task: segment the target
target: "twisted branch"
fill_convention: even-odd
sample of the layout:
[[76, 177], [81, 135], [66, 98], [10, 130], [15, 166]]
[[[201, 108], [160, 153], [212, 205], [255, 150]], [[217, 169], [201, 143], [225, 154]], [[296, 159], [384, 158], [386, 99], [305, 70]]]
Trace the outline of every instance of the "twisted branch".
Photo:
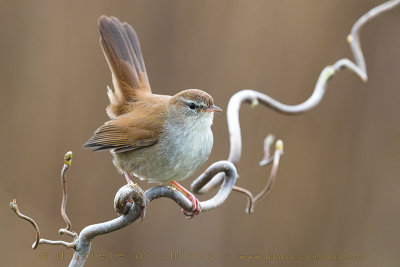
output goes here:
[[[72, 260], [69, 266], [83, 266], [89, 252], [92, 239], [99, 235], [106, 234], [120, 229], [127, 226], [139, 218], [143, 211], [152, 200], [164, 197], [174, 200], [179, 206], [188, 211], [192, 210], [192, 204], [182, 192], [170, 186], [159, 186], [153, 187], [144, 192], [138, 185], [131, 182], [130, 184], [124, 186], [118, 191], [114, 200], [114, 207], [118, 213], [123, 215], [110, 221], [88, 226], [82, 230], [76, 242], [76, 249]], [[196, 180], [199, 184], [206, 183], [215, 174], [219, 172], [225, 172], [226, 178], [217, 194], [212, 198], [206, 201], [201, 202], [202, 210], [207, 211], [215, 208], [223, 203], [230, 193], [237, 177], [236, 169], [232, 163], [225, 161], [220, 161], [213, 164], [202, 174]]]
[[[36, 233], [36, 240], [32, 247], [36, 248], [39, 244], [60, 245], [76, 250], [69, 266], [83, 266], [90, 250], [92, 240], [97, 236], [109, 233], [118, 230], [127, 226], [138, 219], [146, 207], [152, 200], [164, 197], [174, 200], [179, 206], [188, 211], [192, 211], [192, 204], [182, 192], [171, 186], [156, 186], [149, 189], [145, 192], [136, 184], [132, 182], [120, 188], [115, 197], [114, 202], [114, 210], [122, 216], [106, 222], [90, 225], [86, 227], [78, 234], [68, 230], [72, 225], [65, 212], [67, 195], [66, 186], [65, 173], [71, 164], [72, 153], [68, 152], [65, 156], [65, 162], [62, 172], [62, 179], [63, 199], [61, 207], [61, 213], [67, 224], [67, 228], [59, 229], [60, 234], [66, 233], [74, 237], [73, 242], [69, 242], [57, 240], [41, 239], [39, 229], [35, 221], [29, 217], [20, 213], [15, 199], [10, 204], [10, 206], [20, 218], [27, 220], [34, 226]], [[199, 184], [205, 184], [217, 173], [223, 172], [226, 178], [223, 182], [221, 187], [215, 196], [208, 200], [200, 203], [204, 212], [215, 208], [221, 205], [228, 197], [237, 178], [237, 174], [235, 166], [231, 163], [227, 161], [220, 161], [213, 164], [201, 175], [195, 180]]]
[[[365, 61], [360, 44], [359, 33], [362, 27], [370, 20], [391, 9], [400, 4], [400, 0], [391, 0], [373, 8], [357, 20], [353, 26], [350, 34], [346, 37], [349, 43], [356, 63], [346, 58], [340, 59], [332, 65], [324, 68], [321, 72], [317, 81], [312, 95], [305, 102], [295, 105], [286, 105], [262, 93], [252, 90], [242, 90], [232, 96], [228, 104], [227, 115], [228, 127], [230, 135], [230, 151], [228, 160], [236, 165], [241, 156], [242, 148], [241, 132], [239, 118], [239, 111], [242, 104], [247, 103], [256, 106], [260, 103], [278, 112], [289, 115], [300, 114], [313, 108], [319, 104], [325, 93], [328, 81], [336, 74], [343, 69], [347, 69], [354, 73], [365, 83], [368, 79]], [[212, 179], [209, 183], [201, 188], [192, 189], [200, 194], [206, 193], [219, 186], [224, 178], [222, 173]], [[252, 199], [252, 195], [249, 190], [235, 186], [235, 191], [245, 194], [248, 198]]]

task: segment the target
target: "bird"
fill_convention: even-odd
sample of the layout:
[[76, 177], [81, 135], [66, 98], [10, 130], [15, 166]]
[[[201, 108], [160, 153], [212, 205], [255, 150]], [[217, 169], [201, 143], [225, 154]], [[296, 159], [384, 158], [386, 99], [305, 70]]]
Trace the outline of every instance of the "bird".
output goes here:
[[150, 85], [138, 37], [134, 29], [127, 22], [121, 22], [117, 17], [102, 15], [97, 22], [100, 34], [100, 44], [112, 74], [113, 89], [107, 86], [107, 94], [110, 102], [105, 111], [110, 119], [100, 126], [82, 147], [98, 151], [110, 151], [113, 157], [113, 162], [118, 171], [125, 175], [126, 181], [130, 183], [132, 176], [146, 181], [160, 184], [169, 183], [184, 194], [192, 203], [192, 211], [181, 211], [190, 218], [200, 213], [201, 209], [200, 203], [192, 193], [177, 182], [189, 177], [207, 161], [213, 146], [213, 134], [211, 129], [215, 112], [222, 112], [220, 108], [215, 105], [211, 95], [202, 90], [196, 89], [186, 89], [172, 96], [168, 95], [153, 94]]

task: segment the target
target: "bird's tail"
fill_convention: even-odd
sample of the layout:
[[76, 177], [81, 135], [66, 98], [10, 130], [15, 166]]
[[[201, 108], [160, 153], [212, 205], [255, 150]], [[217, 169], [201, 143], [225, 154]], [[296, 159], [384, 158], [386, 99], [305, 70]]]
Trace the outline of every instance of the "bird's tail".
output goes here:
[[110, 118], [114, 118], [129, 111], [128, 108], [130, 102], [138, 100], [142, 94], [149, 94], [151, 91], [141, 50], [139, 41], [135, 31], [129, 24], [120, 22], [117, 18], [103, 15], [99, 19], [98, 25], [101, 37], [100, 42], [105, 56], [112, 74], [114, 90], [108, 87], [108, 96], [110, 100], [110, 104], [107, 108], [107, 112]]

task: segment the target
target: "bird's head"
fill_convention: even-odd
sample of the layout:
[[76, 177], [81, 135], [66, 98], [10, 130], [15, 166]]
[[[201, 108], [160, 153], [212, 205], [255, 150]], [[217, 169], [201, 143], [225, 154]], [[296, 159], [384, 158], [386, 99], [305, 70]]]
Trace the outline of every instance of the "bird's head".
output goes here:
[[177, 120], [179, 120], [183, 122], [196, 124], [199, 123], [205, 123], [211, 126], [213, 119], [214, 112], [221, 112], [222, 110], [214, 104], [213, 98], [207, 93], [201, 90], [195, 89], [188, 89], [180, 92], [171, 98], [170, 105]]

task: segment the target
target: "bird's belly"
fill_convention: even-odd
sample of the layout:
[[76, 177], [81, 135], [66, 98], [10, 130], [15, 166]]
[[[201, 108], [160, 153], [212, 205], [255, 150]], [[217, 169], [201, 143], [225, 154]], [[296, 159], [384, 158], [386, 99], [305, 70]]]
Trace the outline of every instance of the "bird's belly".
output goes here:
[[204, 164], [210, 155], [213, 143], [213, 138], [211, 129], [207, 129], [207, 131], [199, 132], [196, 134], [189, 134], [185, 136], [180, 136], [180, 138], [162, 138], [154, 145], [126, 152], [114, 154], [114, 163], [119, 170], [125, 171], [143, 180], [160, 183], [175, 180], [183, 180], [195, 172], [200, 166]]

